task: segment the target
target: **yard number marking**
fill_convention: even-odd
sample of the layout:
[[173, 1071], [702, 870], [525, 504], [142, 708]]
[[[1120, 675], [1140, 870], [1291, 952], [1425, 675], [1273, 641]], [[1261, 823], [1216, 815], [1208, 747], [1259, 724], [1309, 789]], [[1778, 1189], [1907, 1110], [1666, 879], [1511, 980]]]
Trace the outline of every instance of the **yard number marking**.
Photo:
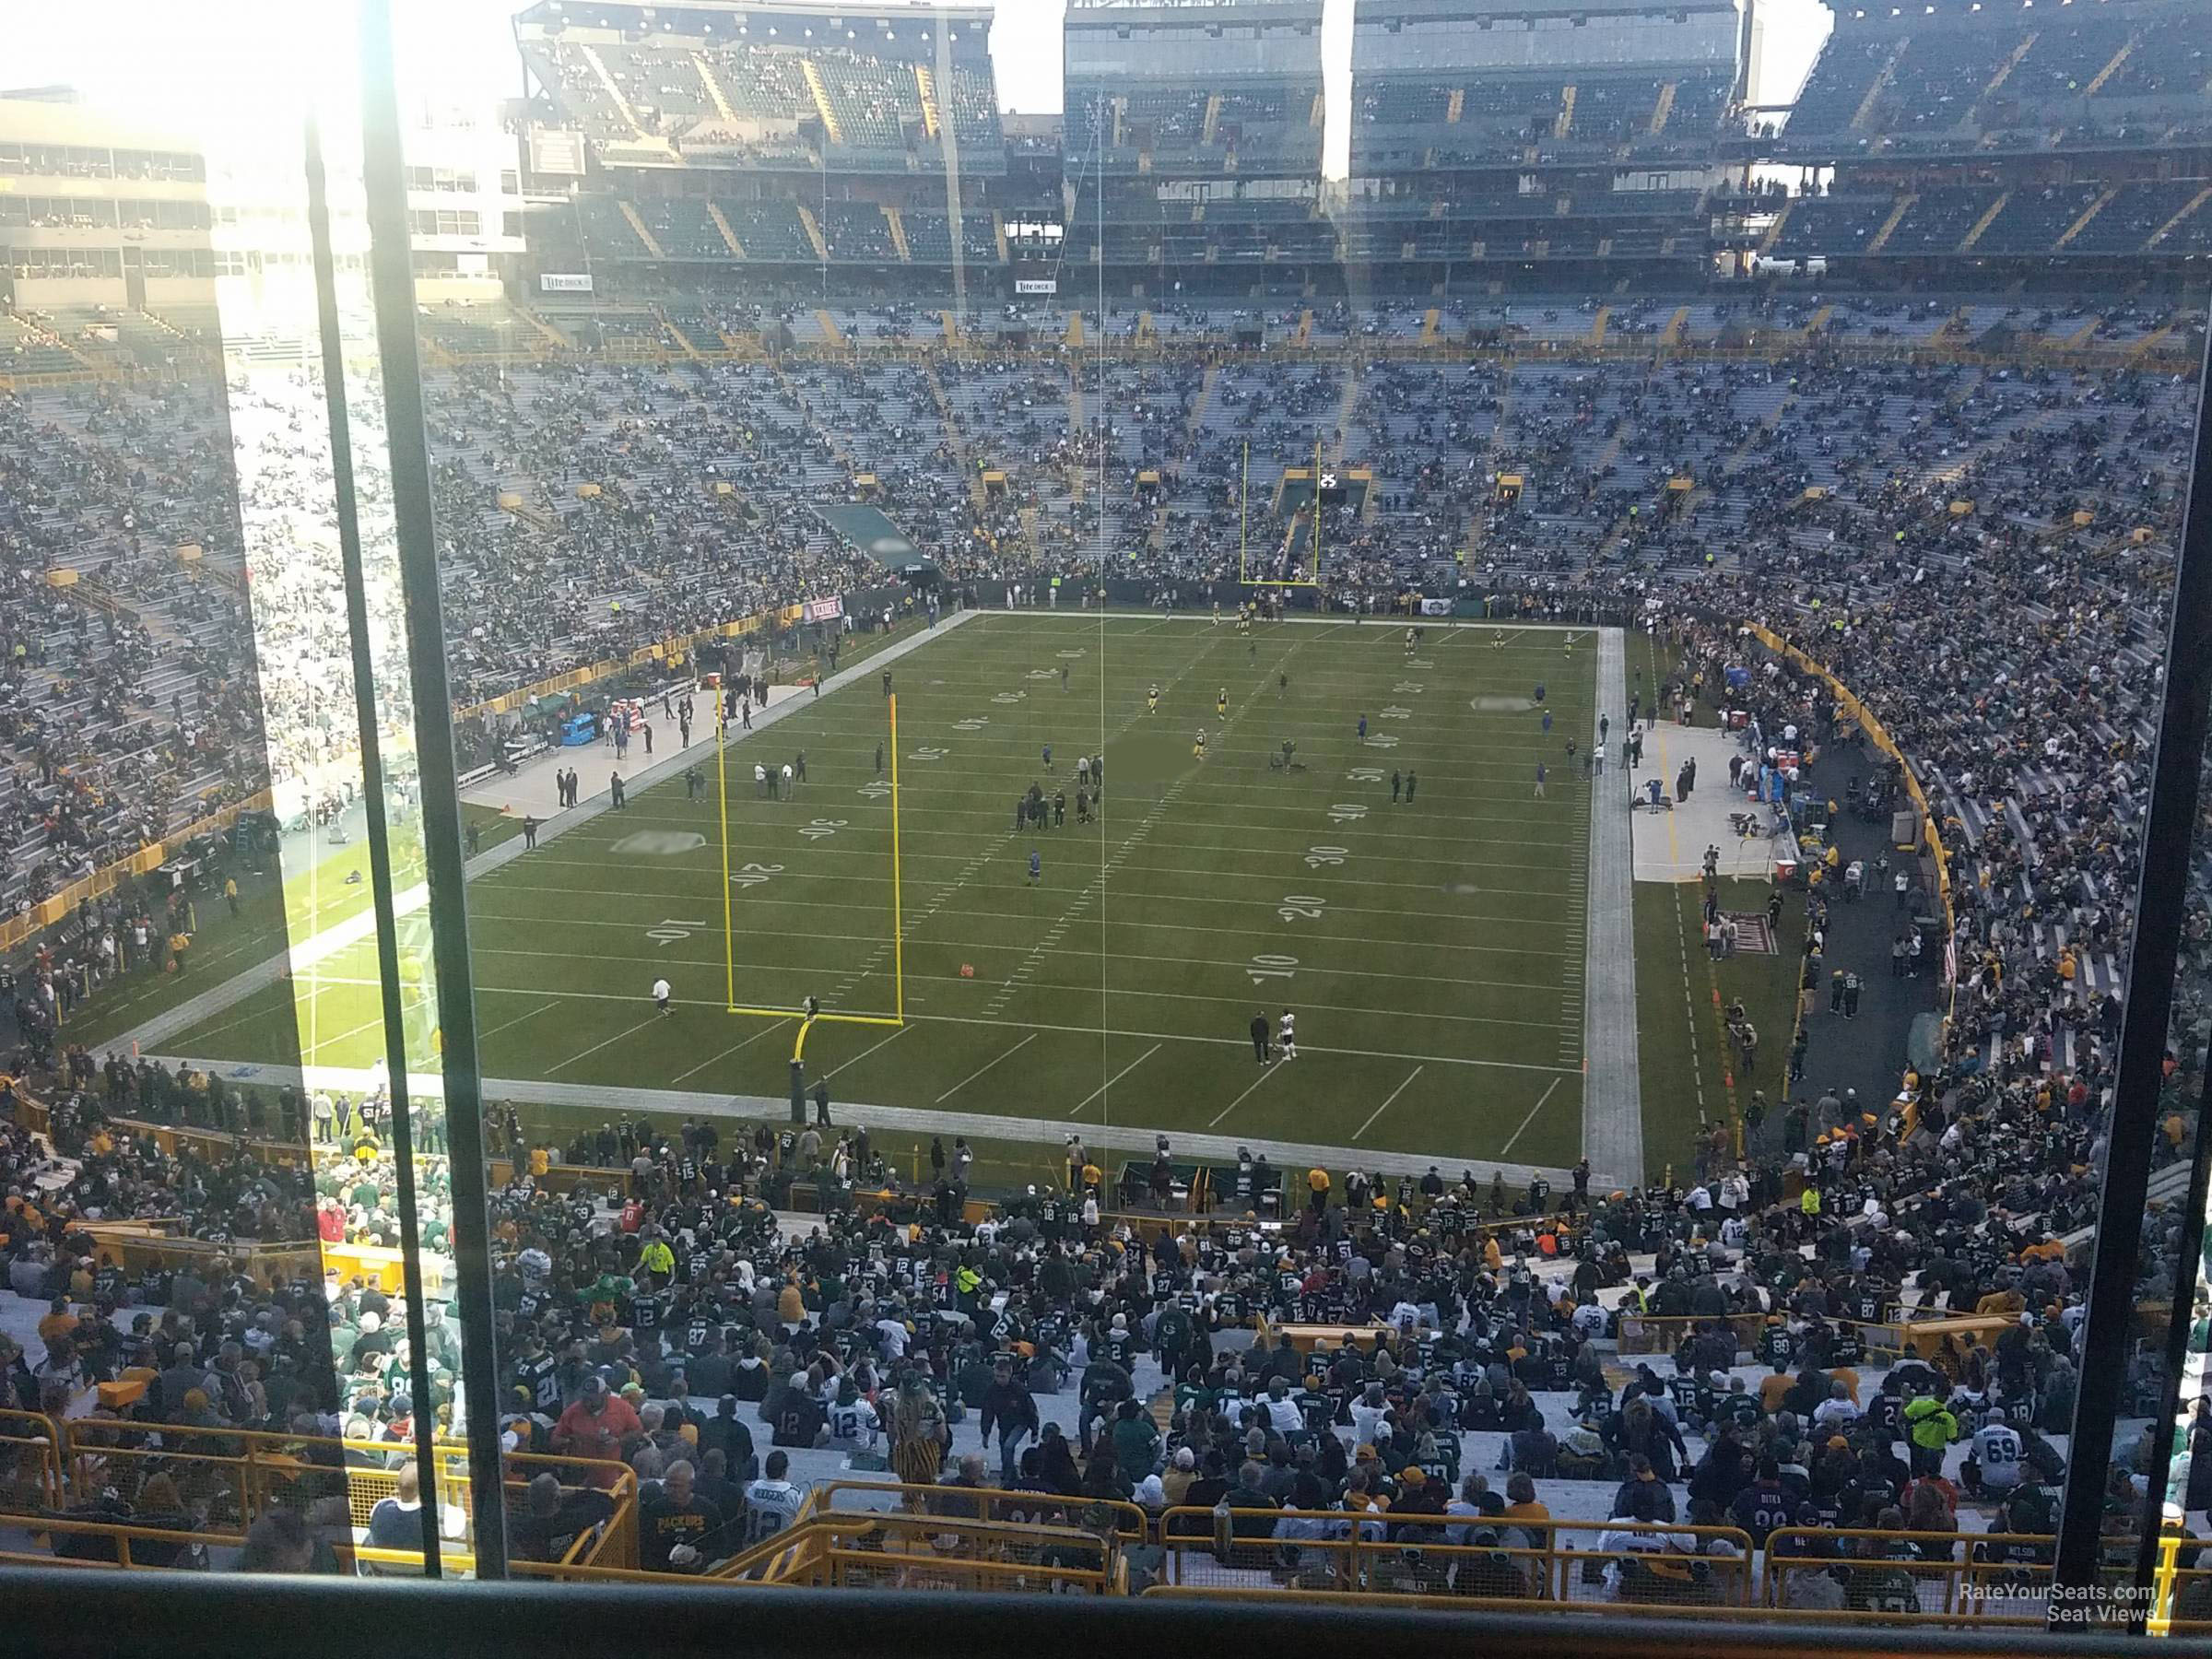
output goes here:
[[911, 752], [909, 759], [916, 761], [932, 762], [943, 759], [948, 753], [947, 749], [936, 747], [924, 747]]
[[1286, 897], [1278, 910], [1278, 914], [1286, 923], [1300, 919], [1319, 919], [1327, 901], [1324, 897], [1303, 894], [1292, 894]]
[[1348, 850], [1342, 847], [1330, 845], [1315, 845], [1310, 847], [1304, 860], [1310, 868], [1317, 868], [1325, 865], [1338, 865], [1343, 864], [1348, 856]]
[[811, 840], [818, 840], [834, 835], [841, 829], [847, 826], [847, 820], [815, 818], [807, 825], [800, 828], [798, 833]]
[[1368, 809], [1364, 805], [1353, 803], [1338, 803], [1329, 807], [1329, 817], [1332, 822], [1343, 823], [1359, 820], [1366, 816]]
[[1384, 773], [1380, 768], [1358, 767], [1347, 771], [1347, 780], [1355, 783], [1380, 784], [1383, 780]]
[[1254, 955], [1246, 970], [1255, 986], [1268, 980], [1288, 980], [1293, 978], [1299, 960], [1294, 957], [1274, 953]]
[[691, 930], [706, 926], [705, 922], [693, 919], [665, 919], [655, 926], [647, 930], [646, 935], [663, 948], [676, 941], [691, 936]]
[[731, 885], [739, 888], [751, 888], [766, 883], [774, 874], [781, 873], [784, 867], [781, 865], [765, 865], [747, 863], [735, 874], [731, 877]]

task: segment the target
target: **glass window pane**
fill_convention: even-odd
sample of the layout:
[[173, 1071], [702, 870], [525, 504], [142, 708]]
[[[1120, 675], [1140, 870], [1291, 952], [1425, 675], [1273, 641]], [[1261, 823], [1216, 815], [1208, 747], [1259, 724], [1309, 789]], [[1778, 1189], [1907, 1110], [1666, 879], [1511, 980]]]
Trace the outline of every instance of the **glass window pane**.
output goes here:
[[[2065, 1501], [2100, 1618], [2132, 1606], [2155, 1494], [2199, 1526], [2201, 912], [2185, 842], [2202, 696], [2185, 526], [2204, 346], [2205, 89], [2189, 7], [1500, 6], [1431, 0], [1070, 0], [1047, 6], [550, 4], [396, 7], [387, 46], [345, 7], [246, 46], [171, 28], [96, 97], [0, 99], [0, 512], [9, 543], [6, 870], [29, 1120], [94, 1172], [61, 1188], [72, 1221], [159, 1232], [10, 1253], [31, 1392], [16, 1485], [81, 1508], [94, 1457], [144, 1516], [147, 1421], [377, 1441], [293, 1489], [195, 1465], [174, 1500], [226, 1551], [275, 1513], [320, 1516], [339, 1565], [418, 1571], [396, 1464], [427, 1413], [447, 1571], [493, 1570], [470, 1500], [502, 1489], [515, 1571], [576, 1581], [610, 1570], [877, 1586], [1417, 1595], [2044, 1618]], [[28, 1304], [113, 1293], [116, 1337], [85, 1345]], [[2194, 1557], [2169, 1552], [2157, 1619], [2195, 1618]], [[23, 85], [72, 73], [67, 18], [34, 40]], [[212, 1297], [183, 1345], [153, 1310]], [[312, 104], [328, 203], [306, 187]]]

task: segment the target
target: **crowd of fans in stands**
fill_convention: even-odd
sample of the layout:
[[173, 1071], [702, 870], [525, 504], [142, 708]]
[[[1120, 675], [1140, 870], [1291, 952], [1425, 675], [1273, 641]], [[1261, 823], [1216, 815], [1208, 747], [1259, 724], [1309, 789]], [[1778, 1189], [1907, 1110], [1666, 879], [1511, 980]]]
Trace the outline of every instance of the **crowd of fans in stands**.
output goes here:
[[[2078, 1291], [2058, 1238], [2093, 1219], [2159, 675], [2160, 618], [2189, 428], [2172, 388], [2133, 370], [2059, 381], [1810, 355], [1775, 370], [1687, 360], [1553, 387], [1513, 440], [1573, 513], [1517, 512], [1477, 485], [1475, 427], [1507, 394], [1496, 370], [1475, 364], [1438, 401], [1400, 364], [1369, 366], [1355, 407], [1374, 429], [1470, 458], [1393, 482], [1387, 517], [1344, 520], [1335, 597], [1394, 592], [1483, 527], [1475, 576], [1527, 616], [1608, 614], [1665, 636], [1674, 691], [1712, 701], [1752, 618], [1805, 646], [1879, 716], [1930, 792], [1948, 858], [1960, 996], [1946, 1050], [1899, 1107], [1792, 1106], [1741, 1169], [1716, 1156], [1682, 1190], [1553, 1195], [1438, 1176], [1357, 1208], [1290, 1203], [1279, 1232], [1224, 1219], [1154, 1242], [1098, 1224], [1086, 1174], [968, 1224], [950, 1183], [784, 1237], [760, 1200], [830, 1148], [633, 1130], [626, 1194], [556, 1193], [540, 1158], [495, 1195], [496, 1288], [510, 1444], [623, 1459], [646, 1481], [642, 1547], [654, 1565], [690, 1570], [789, 1522], [790, 1465], [756, 1468], [756, 1441], [937, 1479], [968, 1411], [998, 1438], [999, 1473], [966, 1456], [953, 1483], [1171, 1507], [1337, 1512], [1350, 1519], [1235, 1521], [1269, 1563], [1356, 1526], [1510, 1549], [1543, 1542], [1549, 1482], [1604, 1482], [1613, 1520], [1737, 1524], [1758, 1544], [1797, 1527], [1949, 1531], [1961, 1496], [2002, 1498], [1998, 1524], [2045, 1531], [2080, 1355]], [[795, 363], [665, 373], [571, 363], [512, 377], [469, 370], [435, 388], [431, 416], [459, 687], [473, 694], [866, 574], [806, 516], [810, 466], [832, 483], [872, 466], [906, 526], [959, 578], [1020, 573], [1015, 513], [971, 497], [965, 457], [921, 371]], [[21, 1406], [92, 1417], [86, 1385], [147, 1366], [157, 1381], [130, 1414], [216, 1435], [254, 1427], [405, 1441], [416, 1411], [452, 1416], [457, 1349], [444, 1324], [418, 1365], [399, 1298], [281, 1265], [256, 1277], [223, 1251], [396, 1237], [394, 1174], [373, 1108], [276, 1096], [77, 1053], [44, 1053], [53, 1119], [44, 1142], [0, 1122], [7, 1283], [56, 1307], [40, 1355], [0, 1354]], [[217, 525], [184, 442], [162, 449], [160, 412], [102, 391], [74, 436], [0, 401], [0, 496], [31, 550], [7, 570], [13, 825], [36, 799], [69, 869], [97, 853], [95, 806], [163, 817], [171, 801], [118, 746], [135, 724], [171, 747], [248, 740], [253, 715], [212, 645], [157, 644], [130, 598], [166, 592], [133, 516]], [[1207, 368], [1170, 362], [1109, 371], [1107, 443], [1069, 434], [1066, 382], [1039, 366], [945, 368], [948, 406], [993, 409], [994, 459], [1113, 504], [1125, 539], [1146, 526], [1123, 502], [1139, 466], [1178, 472], [1158, 575], [1219, 574], [1235, 466], [1193, 413]], [[1739, 458], [1710, 488], [1743, 506], [1738, 556], [1712, 564], [1702, 526], [1567, 460], [1600, 418], [1663, 464], [1688, 441]], [[1293, 363], [1211, 371], [1240, 429], [1329, 438], [1344, 382]], [[1861, 1387], [1853, 1332], [1907, 1307], [2003, 1317], [2006, 1327]], [[1857, 740], [1818, 680], [1775, 663], [1735, 697], [1770, 732], [1795, 723], [1818, 755]], [[244, 505], [247, 544], [310, 513], [300, 417], [273, 404], [261, 440], [278, 484]], [[134, 1279], [97, 1260], [83, 1223], [173, 1217], [206, 1254]], [[1386, 1323], [1404, 1335], [1314, 1362], [1230, 1334], [1286, 1318]], [[1882, 1547], [1829, 1544], [1796, 1592], [1803, 1606], [1869, 1605]], [[283, 688], [295, 759], [344, 736], [338, 688]], [[203, 665], [167, 722], [131, 706], [147, 663], [189, 648]], [[1690, 1319], [1672, 1355], [1607, 1376], [1643, 1316]], [[100, 618], [35, 575], [72, 555], [123, 604]], [[224, 1151], [163, 1149], [126, 1116], [243, 1135]], [[2142, 1297], [2171, 1297], [2176, 1216], [2145, 1239]], [[485, 510], [495, 481], [561, 505], [549, 531]], [[1757, 419], [1728, 413], [1744, 381], [1786, 372], [1786, 399]], [[324, 1147], [312, 1175], [251, 1149], [258, 1134]], [[124, 972], [140, 930], [123, 902], [83, 935], [118, 937]], [[1579, 524], [1612, 524], [1603, 563], [1571, 556]], [[2114, 1473], [2114, 1514], [2136, 1509], [2134, 1449]], [[722, 472], [747, 480], [740, 509], [700, 487]], [[1810, 457], [1836, 456], [1827, 495], [1806, 496]], [[529, 1500], [542, 1543], [570, 1499]], [[284, 637], [295, 666], [325, 643], [307, 628]], [[1145, 1406], [1152, 1387], [1174, 1390], [1164, 1434]], [[1511, 1576], [1474, 1574], [1468, 1594], [1513, 1594]], [[178, 1494], [141, 1488], [124, 1500], [166, 1513]], [[17, 994], [61, 996], [49, 962]], [[747, 512], [740, 560], [724, 556], [733, 512]], [[1653, 1533], [1658, 1555], [1722, 1547]], [[425, 1213], [441, 1235], [449, 1207], [433, 1177]], [[2190, 1150], [2178, 1108], [2159, 1157]], [[1743, 1387], [1747, 1350], [1774, 1380]], [[2177, 1061], [2176, 1101], [2202, 1080]]]
[[[815, 503], [849, 498], [863, 473], [926, 558], [963, 581], [1097, 566], [1100, 537], [1139, 548], [1147, 578], [1200, 582], [1298, 563], [1268, 490], [1250, 511], [1240, 440], [1250, 439], [1260, 479], [1312, 455], [1375, 470], [1374, 494], [1324, 512], [1328, 602], [1371, 605], [1408, 587], [1577, 573], [1589, 561], [1697, 568], [1718, 524], [1756, 551], [1880, 519], [1903, 489], [1986, 487], [1984, 509], [2038, 522], [2079, 499], [2131, 507], [2171, 493], [2186, 412], [2157, 376], [1872, 362], [1806, 348], [1771, 364], [1679, 359], [1658, 365], [1578, 362], [1566, 334], [1535, 378], [1482, 359], [1453, 368], [1248, 352], [1098, 366], [1060, 351], [860, 367], [787, 351], [776, 361], [652, 369], [586, 360], [456, 371], [429, 382], [436, 496], [456, 698], [469, 703], [656, 640], [873, 580], [881, 568], [816, 519]], [[306, 380], [258, 373], [225, 412], [206, 384], [100, 385], [0, 401], [0, 477], [7, 480], [3, 741], [15, 764], [0, 809], [8, 896], [19, 909], [265, 783], [341, 798], [326, 772], [354, 744], [350, 658], [335, 636], [338, 557], [320, 401]], [[1347, 345], [1408, 326], [1404, 307], [1317, 312], [1312, 342]], [[1554, 326], [1558, 307], [1452, 308], [1446, 326], [1509, 337]], [[1803, 321], [1786, 303], [1715, 312], [1724, 342]], [[1868, 306], [1829, 320], [1830, 335], [1881, 341], [1896, 309]], [[382, 447], [374, 419], [358, 411], [354, 463], [373, 488]], [[1163, 340], [1216, 316], [1165, 300], [1152, 316]], [[1700, 484], [1699, 512], [1670, 514], [1660, 483], [1686, 472]], [[1526, 477], [1524, 500], [1501, 503], [1488, 487], [1499, 471]], [[1614, 331], [1638, 338], [1660, 323], [1625, 307]], [[725, 306], [717, 326], [748, 331], [764, 320]], [[1008, 488], [985, 490], [982, 469], [1005, 472]], [[1817, 479], [1830, 502], [1800, 511]], [[257, 586], [250, 631], [242, 580]], [[1279, 339], [1283, 317], [1253, 318]]]

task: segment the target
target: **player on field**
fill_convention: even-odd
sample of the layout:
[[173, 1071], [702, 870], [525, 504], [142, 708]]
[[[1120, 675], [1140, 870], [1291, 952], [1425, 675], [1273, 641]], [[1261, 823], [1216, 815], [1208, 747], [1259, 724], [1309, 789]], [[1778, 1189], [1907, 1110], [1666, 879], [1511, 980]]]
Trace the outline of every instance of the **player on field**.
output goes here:
[[1297, 1057], [1294, 1021], [1294, 1016], [1288, 1008], [1285, 1008], [1279, 1021], [1277, 1043], [1281, 1058], [1293, 1061]]
[[1069, 689], [1069, 666], [1064, 663], [1060, 668], [1060, 679], [1064, 693]]
[[672, 987], [665, 977], [654, 980], [651, 993], [659, 1014], [666, 1016], [671, 1013]]
[[1195, 735], [1194, 747], [1194, 756], [1196, 760], [1203, 761], [1206, 754], [1206, 734], [1204, 728], [1199, 728]]
[[1030, 853], [1029, 869], [1029, 880], [1030, 885], [1035, 886], [1041, 881], [1041, 853], [1033, 848]]
[[1217, 700], [1218, 718], [1226, 719], [1228, 699], [1226, 686], [1218, 690]]
[[1148, 714], [1157, 713], [1159, 693], [1159, 689], [1156, 682], [1149, 687], [1147, 699], [1147, 711]]

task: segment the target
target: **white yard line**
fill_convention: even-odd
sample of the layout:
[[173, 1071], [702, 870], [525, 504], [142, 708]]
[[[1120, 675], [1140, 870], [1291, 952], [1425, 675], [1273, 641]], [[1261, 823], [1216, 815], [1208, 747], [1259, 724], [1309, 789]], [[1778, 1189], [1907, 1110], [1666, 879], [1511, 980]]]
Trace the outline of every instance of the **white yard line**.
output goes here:
[[[587, 1057], [643, 1030], [664, 1017], [656, 1010], [636, 1024], [569, 1058], [546, 1068], [548, 1077]], [[629, 1000], [625, 998], [610, 1000]]]
[[911, 1023], [900, 1027], [889, 1035], [872, 1044], [856, 1055], [827, 1072], [820, 1074], [819, 1081], [826, 1082], [873, 1054], [878, 1050], [905, 1035], [914, 1028]]
[[[1168, 965], [1171, 967], [1243, 970], [1245, 961], [1117, 950], [1112, 954], [1121, 961]], [[1354, 967], [1332, 967], [1320, 971], [1339, 979], [1434, 983], [1434, 973], [1404, 973]], [[674, 958], [665, 953], [645, 957], [607, 952], [594, 954], [593, 960], [602, 963], [667, 963], [711, 966], [711, 958]], [[573, 960], [575, 952], [477, 946], [476, 954], [486, 957], [513, 957], [530, 959]], [[1453, 975], [1451, 984], [1476, 990], [1524, 990], [1528, 985], [1524, 978], [1501, 981], [1468, 975]], [[1026, 959], [1060, 955], [1095, 959], [1096, 949], [1041, 943], [1024, 953]], [[983, 952], [1021, 948], [985, 941], [939, 939], [936, 944]], [[865, 940], [866, 935], [808, 935], [809, 941]], [[788, 971], [788, 963], [739, 961], [739, 967]], [[950, 982], [960, 976], [947, 974], [929, 975], [910, 971], [906, 977], [913, 981], [935, 979]], [[1355, 943], [1344, 935], [1312, 935], [1308, 938], [1330, 937], [1337, 944]], [[1447, 1013], [1422, 1017], [1454, 1019], [1485, 1018]], [[1519, 954], [1562, 956], [1568, 952], [1532, 949]], [[1419, 942], [1406, 942], [1397, 947], [1409, 950], [1428, 948]], [[1065, 924], [1083, 924], [1083, 917], [1075, 917]], [[1009, 981], [1027, 977], [1018, 969]], [[1512, 955], [1512, 947], [1492, 947]], [[1125, 994], [1154, 994], [1131, 990]], [[856, 982], [870, 975], [855, 974]], [[914, 929], [909, 925], [910, 942]]]
[[940, 1095], [933, 1104], [941, 1104], [1035, 1040], [1038, 1033], [1033, 1030], [1012, 1048], [1001, 1054]]
[[[1334, 1054], [1367, 1059], [1410, 1060], [1433, 1064], [1573, 1076], [1582, 1069], [1576, 1065], [1552, 1065], [1480, 1058], [1316, 1045], [1301, 1045], [1306, 1054]], [[1037, 1033], [1050, 1031], [1093, 1037], [1106, 1036], [1250, 1049], [1249, 1038], [1206, 1037], [1188, 1033], [1046, 1022], [1023, 1018], [1018, 1025]], [[588, 991], [555, 992], [543, 987], [524, 988], [480, 986], [479, 990], [507, 994], [554, 995], [578, 1001], [635, 1001], [631, 996]], [[932, 1022], [1006, 1028], [1006, 1020], [979, 1017], [939, 1014], [925, 1017]], [[676, 998], [678, 1007], [721, 1008], [720, 999], [690, 1001]], [[378, 982], [361, 979], [326, 982], [371, 985]], [[1371, 1015], [1375, 1010], [1359, 1009], [1345, 1011]], [[1333, 1006], [1300, 1003], [1305, 1007]], [[1249, 999], [1241, 999], [1239, 1006], [1249, 1006]], [[1116, 995], [1140, 994], [1117, 991]]]
[[1232, 1112], [1236, 1106], [1264, 1085], [1282, 1067], [1295, 1062], [1277, 1060], [1264, 1066], [1259, 1078], [1238, 1096], [1209, 1122], [1208, 1128], [1218, 1125]]
[[1088, 1105], [1107, 1093], [1110, 1088], [1158, 1053], [1164, 1043], [1156, 1041], [1153, 1046], [1078, 1103], [1068, 1114], [1071, 1119], [1082, 1112]]
[[[1564, 951], [1534, 945], [1492, 945], [1438, 940], [1415, 941], [1406, 947], [1467, 954], [1569, 956], [1574, 967], [1582, 965], [1580, 951]], [[1250, 927], [1225, 928], [1187, 922], [1100, 917], [1099, 922], [1116, 927], [1246, 938], [1253, 936]], [[744, 901], [754, 906], [771, 904], [803, 905], [811, 912], [852, 909], [875, 916], [881, 907], [875, 904], [848, 904], [832, 900], [799, 899], [771, 900], [754, 897]], [[1372, 935], [1365, 933], [1330, 933], [1318, 928], [1301, 933], [1303, 937], [1343, 944], [1373, 945]], [[528, 913], [488, 912], [471, 906], [471, 921], [496, 921], [537, 924], [543, 918]], [[637, 921], [599, 921], [571, 916], [561, 925], [620, 929], [635, 935], [639, 931]], [[809, 938], [842, 943], [874, 942], [877, 935], [810, 932]], [[939, 946], [1017, 949], [995, 941], [941, 938], [933, 941]], [[962, 910], [963, 917], [1026, 918], [1023, 912]], [[1206, 959], [1115, 952], [1135, 960], [1202, 961]], [[1094, 956], [1096, 951], [1068, 948], [1047, 953]], [[1573, 929], [1555, 924], [1548, 931], [1561, 935]], [[665, 954], [651, 958], [625, 958], [629, 960], [669, 960]], [[1376, 908], [1357, 913], [1405, 914]], [[1455, 920], [1502, 919], [1466, 915]], [[739, 964], [743, 966], [783, 966], [780, 964]], [[680, 959], [706, 962], [708, 959]], [[1348, 911], [1355, 907], [1331, 907]]]
[[1509, 1153], [1559, 1086], [1559, 1078], [1555, 1077], [1521, 1124], [1500, 1150], [1500, 1158]]
[[[1411, 1075], [1399, 1085], [1357, 1130], [1353, 1137], [1355, 1141], [1362, 1137], [1369, 1129], [1425, 1069], [1425, 1065], [1417, 1065]], [[1557, 1088], [1556, 1078], [1552, 1087]]]
[[788, 1023], [789, 1019], [776, 1019], [734, 1045], [717, 1053], [707, 1060], [671, 1079], [671, 1083], [681, 1083], [722, 1060], [739, 1052]]
[[558, 999], [546, 1002], [541, 1006], [515, 1018], [481, 1030], [477, 1034], [479, 1042], [500, 1032], [535, 1018], [559, 1006]]
[[[320, 1037], [311, 1046], [311, 1053], [317, 1054], [325, 1047], [334, 1045], [381, 1026], [384, 1019], [381, 1006], [376, 1017], [332, 1035]], [[403, 1001], [401, 1011], [403, 1016], [422, 1005], [425, 999], [419, 994], [409, 1000]]]

